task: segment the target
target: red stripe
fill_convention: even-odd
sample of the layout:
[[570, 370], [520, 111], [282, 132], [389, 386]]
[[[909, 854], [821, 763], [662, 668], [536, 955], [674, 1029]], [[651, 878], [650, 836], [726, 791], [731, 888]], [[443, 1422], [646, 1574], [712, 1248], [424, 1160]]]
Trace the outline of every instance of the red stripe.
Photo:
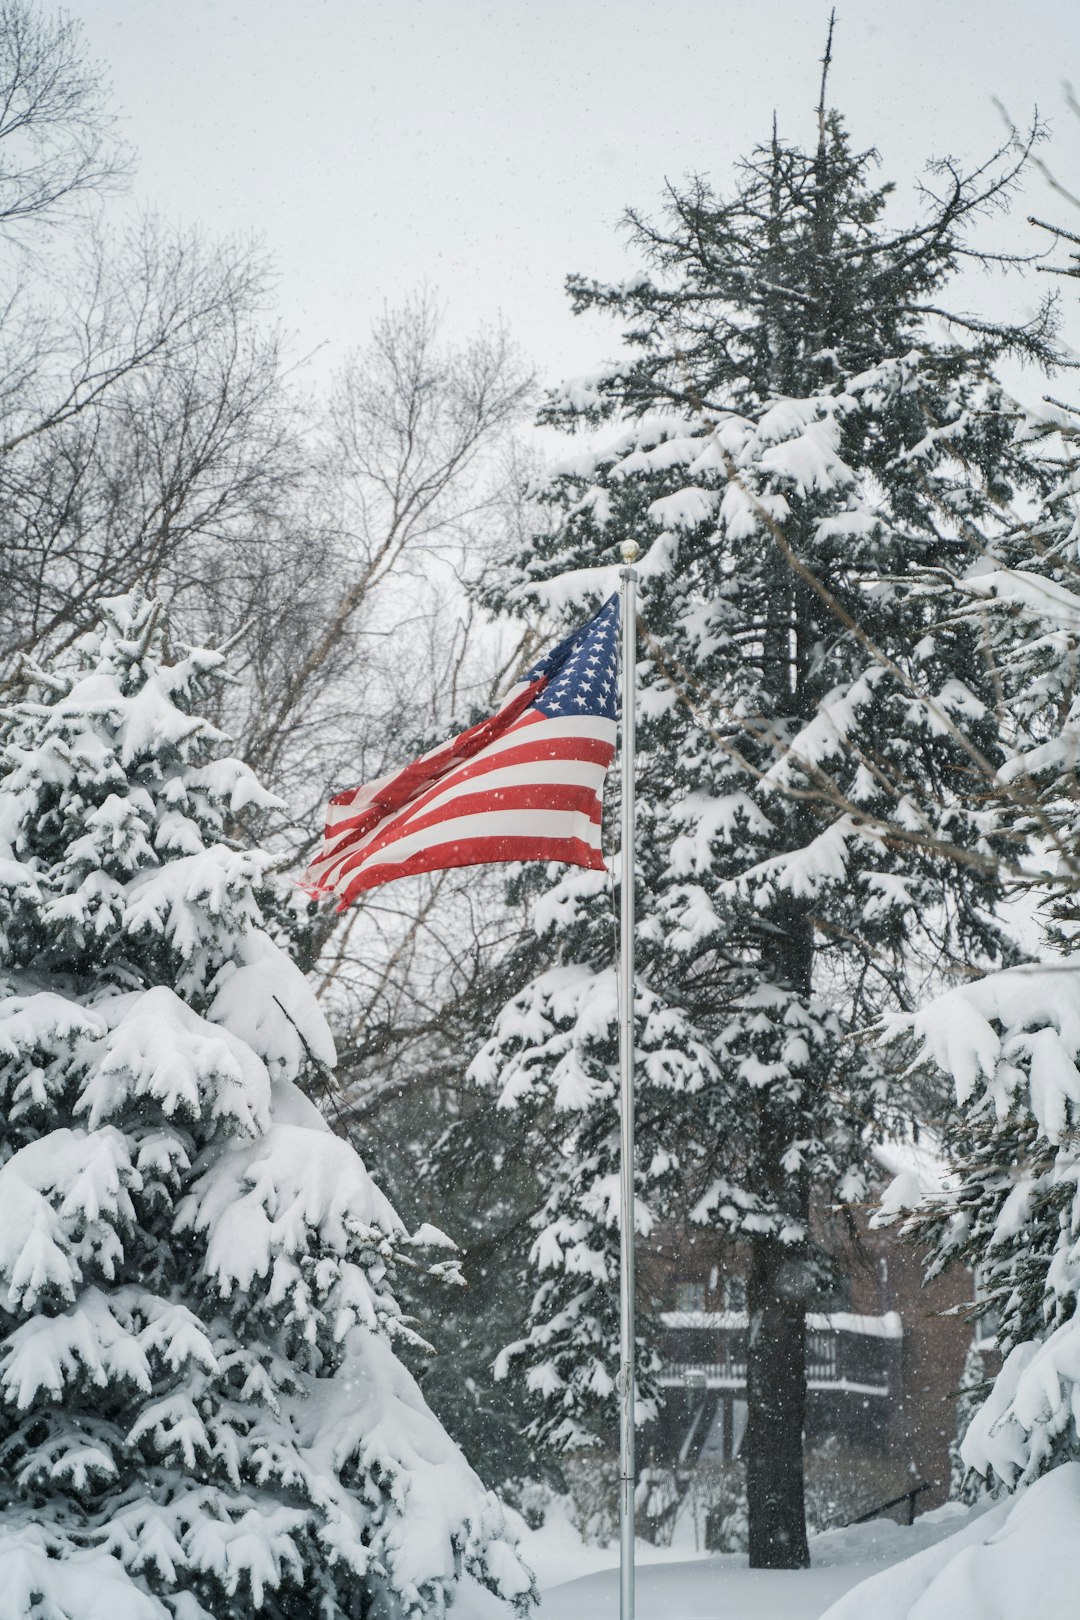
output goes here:
[[381, 864], [372, 868], [361, 868], [343, 893], [337, 909], [342, 911], [360, 893], [401, 877], [447, 868], [521, 861], [552, 860], [595, 870], [606, 870], [602, 854], [579, 838], [566, 839], [525, 836], [464, 839], [457, 843], [442, 844], [419, 851], [401, 862]]
[[[420, 782], [415, 788], [411, 797], [396, 806], [388, 803], [388, 793], [396, 789], [401, 777], [396, 777], [384, 790], [353, 817], [340, 818], [331, 826], [328, 820], [324, 836], [338, 838], [343, 832], [354, 831], [360, 834], [398, 809], [417, 803], [437, 792], [451, 780], [457, 780], [462, 773], [471, 769], [466, 765], [457, 767], [452, 759], [433, 776], [430, 786]], [[502, 737], [546, 719], [537, 710], [529, 710], [497, 735], [486, 739], [484, 743], [485, 748]], [[342, 794], [330, 801], [331, 805], [349, 803], [350, 795]], [[479, 761], [478, 769], [490, 768]], [[359, 794], [361, 788], [351, 791]]]
[[[428, 783], [452, 768], [457, 761], [470, 758], [505, 734], [547, 686], [547, 677], [542, 677], [532, 683], [494, 715], [461, 733], [440, 749], [413, 761], [387, 783], [361, 814], [365, 817], [377, 809], [379, 819], [417, 796]], [[353, 789], [334, 796], [330, 804], [351, 804], [361, 789]]]
[[406, 826], [395, 824], [341, 863], [335, 881], [358, 864], [402, 837], [455, 821], [465, 816], [499, 810], [556, 810], [582, 813], [595, 825], [601, 824], [601, 802], [597, 789], [577, 784], [531, 784], [464, 794], [426, 815], [413, 819], [411, 809]]
[[[615, 746], [599, 738], [555, 736], [535, 736], [515, 746], [502, 749], [496, 754], [468, 765], [443, 778], [402, 807], [388, 826], [396, 825], [404, 814], [409, 815], [449, 787], [506, 766], [561, 759], [601, 765], [607, 770], [614, 758]], [[346, 832], [361, 836], [369, 828], [360, 825], [367, 820], [369, 827], [382, 818], [383, 812], [369, 821], [369, 812], [366, 808], [364, 813], [354, 818], [342, 820], [326, 828], [326, 838], [336, 843]]]
[[473, 762], [443, 779], [408, 808], [418, 808], [449, 787], [504, 767], [553, 760], [572, 760], [584, 763], [595, 763], [607, 768], [615, 755], [614, 745], [601, 739], [584, 737], [550, 736], [531, 734], [519, 744], [501, 749], [496, 753]]

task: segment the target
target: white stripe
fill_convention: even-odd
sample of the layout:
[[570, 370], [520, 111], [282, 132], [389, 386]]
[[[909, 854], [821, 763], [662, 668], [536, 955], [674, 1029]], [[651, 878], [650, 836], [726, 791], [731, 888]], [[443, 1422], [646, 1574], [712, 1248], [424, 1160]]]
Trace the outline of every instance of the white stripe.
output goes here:
[[364, 861], [363, 866], [370, 867], [406, 860], [419, 850], [484, 837], [578, 838], [599, 850], [601, 828], [584, 813], [538, 809], [482, 812], [465, 816], [395, 839]]
[[[615, 721], [598, 716], [547, 716], [531, 708], [525, 711], [525, 715], [497, 740], [487, 745], [474, 756], [470, 763], [532, 740], [522, 734], [531, 729], [537, 738], [560, 737], [571, 740], [583, 737], [615, 745], [617, 726]], [[522, 723], [526, 716], [539, 715], [539, 721], [530, 721], [528, 726]], [[539, 728], [541, 724], [544, 728], [542, 733]]]
[[607, 766], [593, 762], [569, 759], [549, 760], [525, 762], [490, 769], [467, 778], [454, 775], [437, 793], [411, 810], [407, 806], [401, 813], [403, 831], [415, 817], [425, 817], [457, 798], [476, 791], [496, 796], [501, 789], [552, 785], [580, 786], [590, 789], [599, 797], [607, 772]]

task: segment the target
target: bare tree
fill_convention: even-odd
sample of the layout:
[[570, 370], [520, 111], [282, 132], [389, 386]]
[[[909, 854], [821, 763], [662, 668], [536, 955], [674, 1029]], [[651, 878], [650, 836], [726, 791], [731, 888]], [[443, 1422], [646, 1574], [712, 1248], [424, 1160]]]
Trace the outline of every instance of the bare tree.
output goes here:
[[[321, 443], [314, 465], [322, 525], [335, 536], [340, 566], [324, 597], [321, 627], [302, 650], [293, 645], [287, 668], [280, 660], [272, 682], [264, 677], [258, 734], [250, 736], [249, 755], [256, 764], [273, 772], [316, 720], [323, 726], [337, 703], [337, 680], [345, 678], [353, 695], [359, 684], [380, 686], [400, 734], [404, 715], [425, 709], [436, 724], [442, 715], [430, 712], [430, 670], [420, 682], [427, 696], [419, 700], [415, 646], [431, 619], [451, 620], [465, 610], [458, 582], [469, 569], [495, 505], [497, 481], [492, 478], [492, 451], [522, 410], [531, 383], [503, 333], [480, 335], [456, 350], [443, 344], [436, 302], [427, 293], [383, 314], [366, 348], [347, 357], [323, 416]], [[364, 766], [353, 727], [353, 764]], [[397, 656], [402, 636], [409, 643], [407, 656]], [[313, 712], [312, 688], [322, 692]]]
[[78, 635], [99, 597], [127, 588], [136, 580], [182, 598], [195, 596], [209, 551], [244, 546], [246, 533], [298, 481], [302, 459], [284, 388], [278, 339], [259, 322], [263, 283], [262, 268], [241, 248], [209, 248], [194, 235], [173, 235], [149, 220], [117, 248], [81, 243], [77, 269], [68, 267], [73, 290], [60, 300], [51, 281], [12, 297], [0, 337], [0, 649], [9, 660], [37, 645]]
[[26, 224], [53, 222], [76, 201], [100, 192], [125, 174], [125, 155], [116, 137], [101, 71], [85, 58], [81, 25], [63, 14], [47, 15], [27, 0], [0, 0], [0, 231], [10, 239]]

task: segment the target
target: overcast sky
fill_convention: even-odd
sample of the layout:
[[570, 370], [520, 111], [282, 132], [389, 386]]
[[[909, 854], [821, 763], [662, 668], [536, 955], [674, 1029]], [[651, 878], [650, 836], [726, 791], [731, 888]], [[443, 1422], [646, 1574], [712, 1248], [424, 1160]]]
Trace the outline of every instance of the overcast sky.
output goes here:
[[[722, 186], [735, 159], [768, 133], [775, 107], [783, 136], [809, 141], [829, 7], [817, 0], [189, 0], [73, 0], [91, 49], [107, 66], [126, 134], [139, 153], [135, 198], [185, 222], [261, 238], [278, 265], [280, 313], [300, 352], [324, 345], [319, 368], [362, 340], [379, 308], [426, 282], [440, 293], [455, 333], [502, 318], [547, 381], [589, 368], [617, 347], [608, 328], [571, 318], [561, 286], [567, 271], [622, 277], [628, 267], [617, 226], [624, 205], [653, 206], [667, 178], [702, 171]], [[1065, 0], [841, 0], [830, 94], [859, 143], [880, 149], [883, 174], [908, 187], [935, 153], [979, 160], [1003, 138], [995, 94], [1021, 123], [1038, 107], [1056, 132], [1044, 154], [1074, 191], [1080, 189], [1080, 123], [1066, 112], [1061, 80], [1071, 71], [1080, 82], [1080, 3]], [[1034, 245], [1023, 216], [1033, 207], [1078, 227], [1080, 219], [1035, 181], [1003, 230], [1012, 245]], [[1022, 309], [1036, 291], [991, 286], [985, 295], [997, 308]]]

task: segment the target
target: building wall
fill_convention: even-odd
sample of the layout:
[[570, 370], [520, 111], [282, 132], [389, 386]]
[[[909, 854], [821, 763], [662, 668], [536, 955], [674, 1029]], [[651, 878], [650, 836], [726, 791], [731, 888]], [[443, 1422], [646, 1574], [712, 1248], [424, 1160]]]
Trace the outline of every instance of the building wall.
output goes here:
[[890, 1410], [891, 1448], [899, 1461], [902, 1457], [911, 1471], [934, 1487], [920, 1498], [921, 1512], [939, 1505], [947, 1498], [950, 1473], [949, 1448], [956, 1435], [956, 1404], [965, 1358], [974, 1333], [971, 1309], [974, 1290], [971, 1272], [958, 1265], [928, 1284], [923, 1282], [921, 1261], [909, 1246], [885, 1234], [870, 1235], [887, 1266], [890, 1296], [904, 1323], [901, 1398]]

